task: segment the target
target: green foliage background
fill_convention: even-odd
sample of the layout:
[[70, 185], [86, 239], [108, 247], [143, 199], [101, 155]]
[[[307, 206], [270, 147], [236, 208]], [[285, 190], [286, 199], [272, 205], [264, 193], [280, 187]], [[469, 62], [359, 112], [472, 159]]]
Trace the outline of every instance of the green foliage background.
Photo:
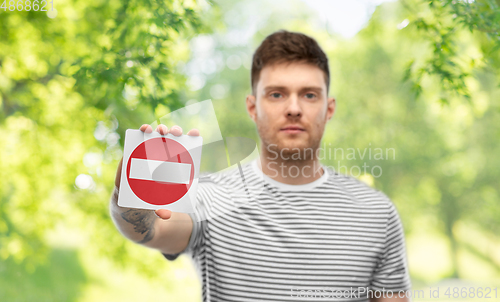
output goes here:
[[[330, 57], [331, 93], [337, 100], [337, 111], [325, 134], [324, 143], [327, 148], [360, 149], [395, 149], [395, 156], [382, 160], [365, 157], [329, 156], [324, 163], [349, 174], [357, 166], [369, 165], [368, 172], [358, 177], [389, 195], [399, 209], [406, 230], [410, 268], [415, 287], [433, 284], [450, 277], [487, 284], [500, 284], [500, 203], [499, 181], [500, 94], [498, 73], [500, 69], [499, 2], [487, 0], [471, 2], [404, 0], [379, 6], [365, 28], [351, 39], [342, 38], [321, 24], [313, 11], [300, 1], [277, 2], [220, 0], [213, 4], [193, 1], [66, 1], [55, 2], [57, 14], [54, 19], [41, 12], [0, 12], [0, 301], [151, 301], [161, 297], [166, 301], [199, 301], [199, 284], [187, 258], [168, 263], [156, 252], [126, 241], [115, 229], [108, 215], [108, 203], [126, 129], [150, 123], [190, 101], [213, 100], [223, 136], [245, 136], [257, 139], [255, 127], [246, 116], [243, 99], [250, 92], [249, 67], [253, 50], [266, 35], [283, 28], [308, 34], [316, 38]], [[86, 190], [74, 185], [77, 178], [90, 180]], [[384, 173], [376, 178], [370, 169], [378, 165]]]

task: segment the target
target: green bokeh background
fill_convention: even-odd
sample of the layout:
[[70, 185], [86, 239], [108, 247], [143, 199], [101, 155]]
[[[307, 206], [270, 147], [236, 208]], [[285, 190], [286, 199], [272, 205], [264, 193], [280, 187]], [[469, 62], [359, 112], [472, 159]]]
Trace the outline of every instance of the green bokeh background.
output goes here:
[[[378, 6], [365, 27], [351, 39], [332, 32], [309, 6], [300, 1], [124, 1], [84, 1], [62, 0], [55, 3], [56, 12], [8, 11], [0, 10], [0, 301], [16, 302], [21, 301], [200, 301], [200, 284], [187, 256], [168, 263], [159, 253], [128, 241], [116, 231], [107, 210], [126, 129], [149, 123], [192, 102], [212, 99], [222, 136], [243, 136], [258, 140], [255, 127], [245, 112], [244, 99], [250, 92], [250, 67], [253, 51], [264, 37], [279, 29], [303, 32], [316, 38], [329, 57], [331, 76], [330, 94], [337, 99], [337, 110], [324, 135], [323, 146], [332, 152], [322, 163], [352, 174], [385, 193], [395, 202], [404, 224], [410, 270], [415, 290], [432, 286], [500, 286], [500, 158], [500, 97], [499, 78], [500, 12], [496, 1], [395, 1]], [[375, 153], [384, 149], [384, 158], [369, 157], [369, 152]], [[359, 173], [357, 167], [367, 166], [367, 173]], [[344, 156], [334, 152], [335, 148], [344, 149]]]

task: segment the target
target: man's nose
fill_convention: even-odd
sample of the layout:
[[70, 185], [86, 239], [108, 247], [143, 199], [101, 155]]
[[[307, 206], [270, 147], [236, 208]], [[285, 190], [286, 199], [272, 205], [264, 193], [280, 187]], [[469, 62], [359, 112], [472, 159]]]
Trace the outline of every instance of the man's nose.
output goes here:
[[301, 107], [299, 103], [299, 99], [297, 95], [296, 94], [292, 94], [289, 98], [287, 104], [286, 113], [287, 117], [289, 117], [294, 118], [299, 117], [302, 115], [302, 111]]

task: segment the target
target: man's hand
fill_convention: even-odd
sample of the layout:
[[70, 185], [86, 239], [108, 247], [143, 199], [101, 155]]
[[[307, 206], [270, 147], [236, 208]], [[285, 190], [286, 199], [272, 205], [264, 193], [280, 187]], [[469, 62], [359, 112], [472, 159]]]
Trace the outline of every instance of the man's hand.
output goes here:
[[[111, 215], [116, 226], [123, 235], [133, 241], [161, 251], [167, 254], [174, 254], [183, 251], [186, 247], [190, 237], [193, 225], [192, 221], [188, 214], [175, 212], [165, 209], [160, 209], [155, 211], [142, 209], [125, 208], [117, 205], [118, 195], [118, 191], [115, 190], [111, 200], [110, 209]], [[177, 136], [182, 136], [182, 128], [176, 125], [168, 129], [165, 125], [161, 124], [155, 130], [162, 135], [171, 134]], [[120, 184], [123, 157], [118, 166], [115, 181], [115, 185], [119, 190]], [[144, 124], [139, 129], [147, 134], [153, 131], [150, 125]], [[192, 129], [186, 134], [192, 136], [199, 136], [199, 129]]]

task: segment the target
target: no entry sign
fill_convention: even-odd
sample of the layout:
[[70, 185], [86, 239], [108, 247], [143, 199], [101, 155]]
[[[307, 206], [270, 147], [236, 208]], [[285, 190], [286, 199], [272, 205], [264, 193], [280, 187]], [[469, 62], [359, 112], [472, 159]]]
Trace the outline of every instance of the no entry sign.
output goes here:
[[128, 129], [126, 133], [124, 152], [124, 157], [118, 203], [118, 206], [147, 209], [158, 209], [163, 208], [178, 212], [194, 212], [193, 207], [198, 179], [201, 154], [202, 138], [184, 135], [177, 137], [170, 134], [163, 136], [156, 132], [148, 134], [141, 131]]

